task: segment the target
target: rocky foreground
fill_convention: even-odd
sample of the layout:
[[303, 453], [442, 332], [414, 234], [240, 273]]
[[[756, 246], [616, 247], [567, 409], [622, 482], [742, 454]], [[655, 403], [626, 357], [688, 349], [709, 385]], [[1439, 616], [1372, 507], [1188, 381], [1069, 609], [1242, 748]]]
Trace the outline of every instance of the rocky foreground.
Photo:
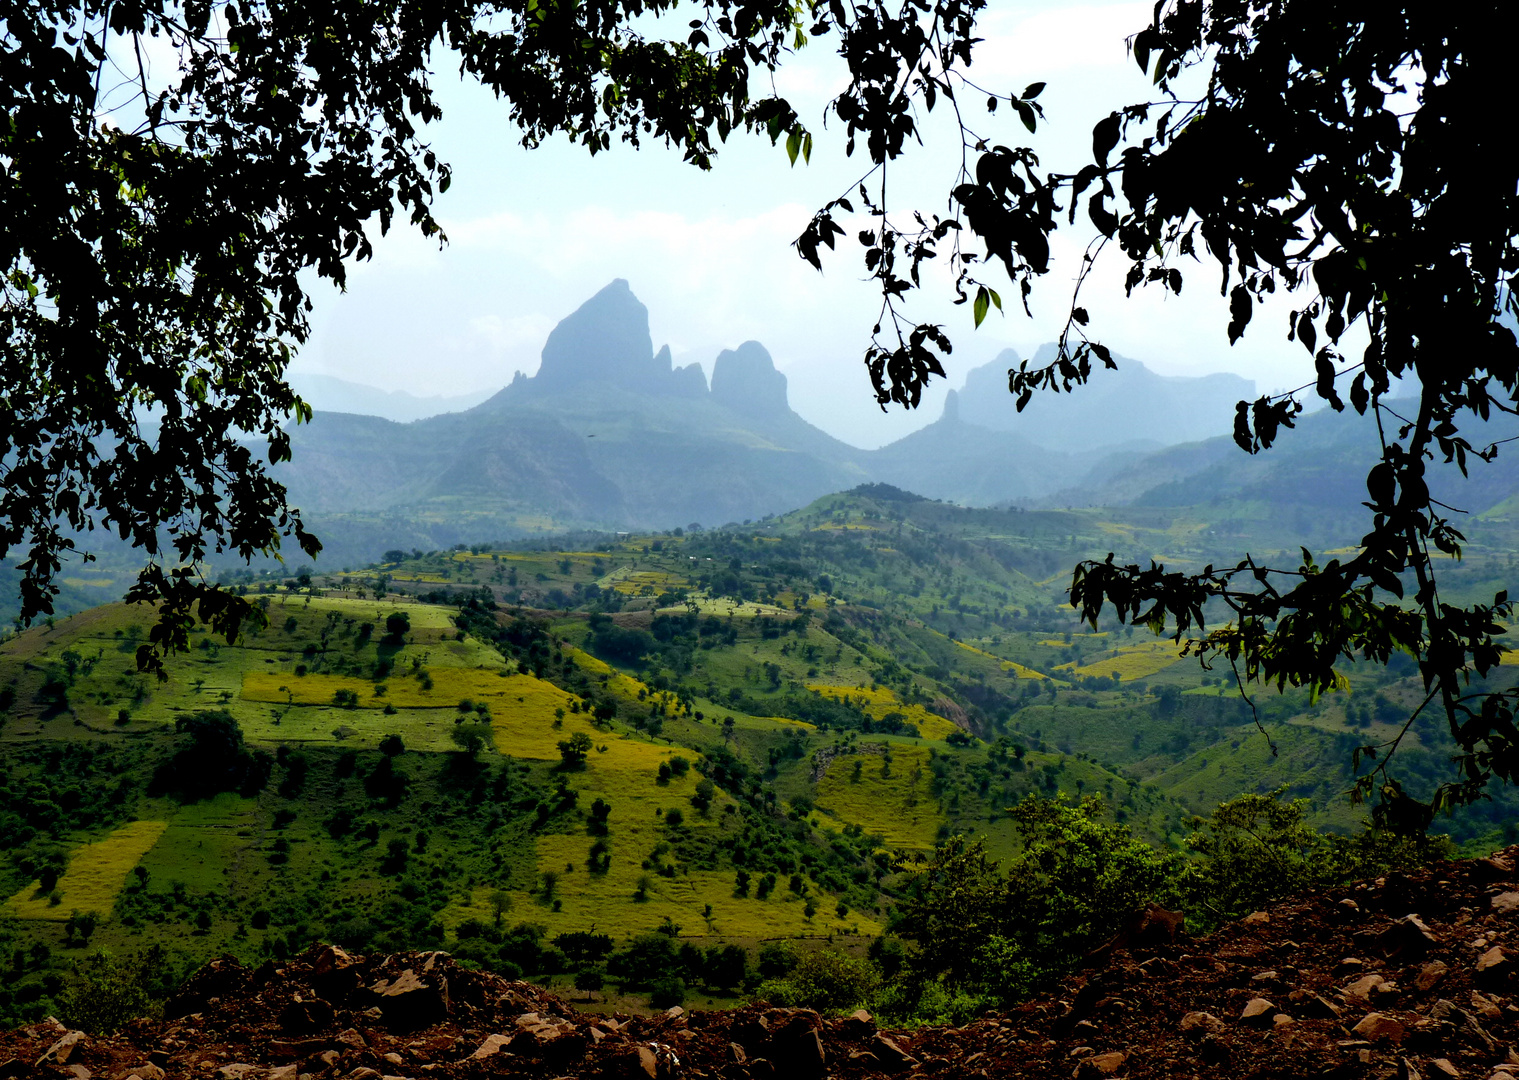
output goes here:
[[1449, 863], [1292, 899], [1197, 940], [1177, 936], [1163, 917], [1121, 936], [1055, 994], [957, 1028], [879, 1029], [865, 1012], [841, 1019], [760, 1004], [732, 1011], [607, 1018], [578, 1014], [568, 1003], [531, 985], [457, 967], [443, 952], [357, 957], [327, 946], [252, 972], [226, 959], [202, 968], [168, 1006], [165, 1021], [138, 1021], [109, 1037], [92, 1037], [49, 1021], [0, 1036], [0, 1077], [235, 1080], [534, 1077], [602, 1077], [631, 1080], [718, 1077], [735, 1080], [944, 1076], [963, 1077], [1347, 1077], [1519, 1080], [1515, 967], [1519, 965], [1518, 846], [1486, 860]]

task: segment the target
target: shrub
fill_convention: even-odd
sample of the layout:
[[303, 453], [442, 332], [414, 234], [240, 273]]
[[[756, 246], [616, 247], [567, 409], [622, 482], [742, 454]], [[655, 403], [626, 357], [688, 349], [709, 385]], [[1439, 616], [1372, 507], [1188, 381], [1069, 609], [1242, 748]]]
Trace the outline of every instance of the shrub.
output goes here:
[[783, 1007], [809, 1008], [822, 1012], [842, 1012], [857, 1008], [869, 998], [879, 983], [879, 975], [868, 961], [829, 949], [821, 949], [806, 953], [788, 975], [762, 982], [756, 993], [757, 997]]
[[654, 983], [650, 989], [650, 1004], [656, 1009], [664, 1009], [680, 1005], [685, 1001], [687, 992], [685, 982], [677, 977], [666, 977]]

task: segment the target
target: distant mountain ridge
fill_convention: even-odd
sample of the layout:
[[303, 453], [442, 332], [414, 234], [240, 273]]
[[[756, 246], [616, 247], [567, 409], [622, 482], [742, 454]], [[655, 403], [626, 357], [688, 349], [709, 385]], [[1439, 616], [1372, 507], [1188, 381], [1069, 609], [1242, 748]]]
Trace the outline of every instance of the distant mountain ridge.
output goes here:
[[486, 390], [460, 395], [419, 396], [402, 391], [390, 391], [324, 374], [293, 373], [289, 377], [290, 384], [303, 399], [317, 411], [375, 416], [403, 423], [451, 412], [462, 412], [488, 399], [496, 391]]
[[339, 559], [360, 559], [393, 546], [435, 546], [575, 528], [668, 528], [693, 522], [719, 524], [786, 512], [831, 492], [878, 480], [930, 497], [978, 505], [1042, 500], [1113, 477], [1164, 442], [1225, 429], [1235, 400], [1254, 391], [1249, 381], [1226, 375], [1197, 380], [1157, 376], [1136, 361], [1121, 360], [1118, 373], [1100, 372], [1084, 391], [1016, 413], [1004, 383], [1011, 353], [969, 374], [965, 390], [949, 397], [941, 420], [877, 451], [856, 449], [803, 420], [790, 408], [786, 379], [762, 344], [750, 340], [718, 354], [709, 384], [699, 363], [675, 368], [668, 346], [654, 349], [647, 310], [624, 279], [614, 280], [560, 322], [548, 336], [536, 375], [523, 375], [472, 408], [402, 422], [318, 408], [314, 421], [293, 431], [293, 461], [279, 469], [291, 495]]

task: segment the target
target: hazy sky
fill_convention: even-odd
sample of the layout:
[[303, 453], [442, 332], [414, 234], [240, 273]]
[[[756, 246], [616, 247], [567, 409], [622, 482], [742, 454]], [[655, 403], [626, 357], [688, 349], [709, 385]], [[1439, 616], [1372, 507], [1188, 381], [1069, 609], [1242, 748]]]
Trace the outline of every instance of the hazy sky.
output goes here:
[[[810, 166], [789, 167], [785, 152], [762, 138], [734, 135], [711, 172], [701, 173], [662, 146], [622, 147], [594, 158], [563, 140], [531, 152], [521, 148], [501, 102], [443, 68], [437, 79], [446, 118], [428, 131], [434, 148], [455, 167], [453, 186], [435, 206], [451, 242], [444, 249], [398, 227], [351, 276], [346, 294], [316, 285], [315, 335], [294, 368], [429, 396], [503, 386], [517, 369], [532, 374], [549, 329], [612, 279], [624, 276], [649, 310], [655, 347], [668, 342], [677, 364], [699, 361], [709, 370], [718, 351], [754, 338], [765, 344], [789, 380], [791, 405], [811, 422], [858, 446], [878, 446], [938, 417], [944, 385], [916, 413], [877, 410], [860, 360], [878, 305], [850, 227], [819, 275], [789, 247], [816, 207], [853, 186], [866, 161], [846, 158], [837, 122], [825, 130], [822, 106], [842, 85], [842, 70], [825, 37], [793, 58], [776, 81], [818, 137]], [[994, 142], [1036, 147], [1046, 168], [1071, 173], [1089, 158], [1091, 128], [1108, 110], [1154, 93], [1125, 50], [1124, 39], [1144, 26], [1151, 4], [994, 3], [971, 72], [980, 85], [1014, 91], [1043, 80], [1047, 125], [1031, 138], [1011, 112], [988, 117], [978, 95], [962, 99], [981, 134]], [[1181, 298], [1149, 295], [1123, 301], [1120, 263], [1111, 259], [1084, 295], [1102, 341], [1166, 374], [1235, 370], [1269, 390], [1304, 380], [1306, 354], [1285, 340], [1285, 309], [1260, 311], [1245, 340], [1229, 349], [1216, 267], [1196, 266]], [[946, 324], [956, 344], [948, 386], [1010, 345], [1023, 356], [1056, 335], [1068, 307], [1074, 271], [1089, 234], [1079, 227], [1056, 238], [1054, 269], [1036, 287], [1032, 320], [1014, 308], [1011, 286], [1003, 289], [1010, 310], [973, 331], [969, 306], [955, 307], [948, 287], [931, 287], [910, 303], [914, 316]], [[941, 213], [958, 164], [958, 144], [943, 108], [921, 118], [927, 137], [891, 174], [898, 214], [914, 206]]]

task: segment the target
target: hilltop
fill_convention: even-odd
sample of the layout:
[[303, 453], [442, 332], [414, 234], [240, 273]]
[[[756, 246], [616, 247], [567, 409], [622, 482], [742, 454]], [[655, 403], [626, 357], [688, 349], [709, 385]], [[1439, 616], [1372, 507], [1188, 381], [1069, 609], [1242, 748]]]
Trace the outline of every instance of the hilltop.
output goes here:
[[870, 1078], [940, 1072], [999, 1078], [1214, 1075], [1237, 1077], [1510, 1077], [1517, 1071], [1514, 912], [1519, 906], [1513, 848], [1487, 860], [1454, 863], [1291, 898], [1206, 937], [1119, 938], [1052, 995], [954, 1027], [881, 1030], [865, 1011], [843, 1018], [757, 1004], [734, 1011], [591, 1017], [533, 986], [466, 969], [441, 952], [360, 958], [326, 946], [252, 970], [221, 960], [200, 971], [167, 1005], [165, 1020], [130, 1024], [120, 1035], [93, 1038], [50, 1021], [0, 1036], [0, 1069], [7, 1075], [133, 1075], [143, 1078], [207, 1072], [241, 1080], [276, 1080], [306, 1074], [415, 1077], [531, 1076], [660, 1078], [722, 1076], [735, 1080], [773, 1076]]

